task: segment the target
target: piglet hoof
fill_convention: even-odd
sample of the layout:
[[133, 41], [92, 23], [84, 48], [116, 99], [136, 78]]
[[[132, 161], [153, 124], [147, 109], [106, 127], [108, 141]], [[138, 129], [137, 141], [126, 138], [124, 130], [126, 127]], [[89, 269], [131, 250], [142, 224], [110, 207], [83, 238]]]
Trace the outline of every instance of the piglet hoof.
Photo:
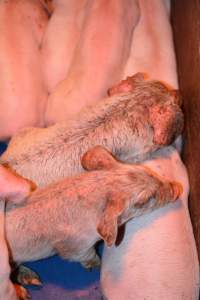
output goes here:
[[13, 279], [19, 283], [24, 285], [28, 285], [41, 286], [42, 284], [38, 275], [38, 274], [33, 271], [29, 268], [22, 265], [20, 265], [14, 272], [14, 274], [12, 274]]
[[27, 300], [31, 298], [31, 297], [27, 290], [22, 286], [18, 284], [14, 284], [15, 289], [17, 296], [19, 300]]
[[82, 262], [81, 261], [82, 266], [88, 270], [88, 271], [92, 271], [93, 268], [100, 268], [101, 264], [101, 261], [98, 255], [96, 253], [95, 257], [89, 260]]

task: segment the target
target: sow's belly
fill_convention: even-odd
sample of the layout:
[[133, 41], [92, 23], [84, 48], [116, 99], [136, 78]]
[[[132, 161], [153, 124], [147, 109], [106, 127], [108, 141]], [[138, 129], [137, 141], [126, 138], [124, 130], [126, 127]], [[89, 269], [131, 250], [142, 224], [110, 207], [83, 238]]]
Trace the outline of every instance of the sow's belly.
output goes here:
[[113, 300], [142, 300], [146, 299], [151, 300], [181, 300], [198, 299], [199, 281], [199, 269], [196, 248], [187, 206], [188, 193], [189, 189], [187, 173], [178, 153], [173, 147], [168, 147], [158, 157], [144, 163], [161, 175], [172, 180], [180, 181], [184, 187], [184, 191], [180, 199], [176, 203], [170, 204], [151, 213], [133, 220], [127, 223], [123, 239], [120, 245], [104, 249], [101, 273], [101, 285], [106, 299]]

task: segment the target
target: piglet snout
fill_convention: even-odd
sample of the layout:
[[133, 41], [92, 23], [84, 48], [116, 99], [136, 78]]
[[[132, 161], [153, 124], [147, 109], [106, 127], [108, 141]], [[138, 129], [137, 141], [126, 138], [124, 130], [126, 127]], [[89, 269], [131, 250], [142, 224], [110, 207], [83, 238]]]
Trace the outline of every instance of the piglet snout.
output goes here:
[[171, 201], [175, 201], [180, 197], [183, 192], [183, 187], [181, 183], [177, 182], [173, 182], [169, 183], [171, 184], [172, 193], [173, 193], [171, 200]]
[[163, 202], [164, 203], [169, 202], [173, 202], [177, 200], [179, 198], [183, 191], [183, 189], [182, 185], [178, 182], [172, 181], [174, 182], [163, 182], [162, 184], [156, 193], [156, 195], [155, 197], [158, 202], [159, 203]]

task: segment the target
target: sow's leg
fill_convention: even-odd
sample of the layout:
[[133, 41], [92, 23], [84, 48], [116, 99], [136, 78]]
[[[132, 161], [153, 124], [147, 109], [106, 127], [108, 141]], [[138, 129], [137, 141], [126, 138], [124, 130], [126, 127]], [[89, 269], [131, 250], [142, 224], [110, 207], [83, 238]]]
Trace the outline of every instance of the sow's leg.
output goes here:
[[[173, 204], [168, 205], [147, 215], [131, 221], [127, 223], [124, 237], [120, 245], [104, 249], [101, 273], [101, 283], [103, 292], [106, 299], [113, 300], [148, 300], [156, 300], [160, 299], [167, 300], [197, 300], [199, 291], [199, 267], [196, 248], [187, 204], [189, 187], [187, 172], [177, 150], [173, 146], [163, 150], [158, 158], [145, 163], [153, 169], [171, 180], [180, 181], [184, 187], [184, 192], [180, 200]], [[169, 20], [169, 1], [159, 0], [139, 0], [141, 17], [133, 37], [131, 53], [124, 74], [125, 77], [139, 71], [143, 71], [149, 73], [150, 77], [163, 80], [175, 88], [177, 87], [177, 79], [175, 57], [173, 49], [171, 30]]]

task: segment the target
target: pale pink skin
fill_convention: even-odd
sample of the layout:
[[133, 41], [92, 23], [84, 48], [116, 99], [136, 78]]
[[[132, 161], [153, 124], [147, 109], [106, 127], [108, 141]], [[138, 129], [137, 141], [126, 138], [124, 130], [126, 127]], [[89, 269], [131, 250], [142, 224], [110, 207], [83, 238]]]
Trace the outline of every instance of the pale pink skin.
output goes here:
[[[70, 0], [70, 9], [67, 15], [65, 11], [69, 8], [69, 1], [59, 0], [54, 0], [55, 8], [52, 19], [49, 23], [45, 36], [43, 47], [44, 65], [44, 71], [50, 93], [45, 118], [46, 124], [52, 124], [56, 122], [66, 120], [81, 110], [81, 108], [104, 97], [108, 88], [121, 78], [123, 68], [127, 60], [129, 54], [133, 31], [137, 23], [139, 14], [137, 1], [129, 0], [118, 0], [84, 1], [76, 0], [72, 6]], [[66, 29], [60, 33], [60, 21]], [[77, 9], [82, 5], [82, 12], [77, 15]], [[55, 36], [57, 37], [57, 42], [53, 41]], [[57, 56], [61, 54], [61, 61]], [[54, 72], [54, 65], [58, 65], [57, 66]]]
[[[188, 208], [188, 196], [189, 188], [187, 172], [177, 150], [173, 146], [163, 150], [159, 159], [153, 159], [145, 163], [158, 173], [165, 176], [171, 180], [180, 181], [184, 187], [184, 192], [179, 201], [176, 203], [158, 210], [152, 213], [129, 222], [126, 227], [125, 235], [122, 243], [117, 247], [105, 248], [102, 261], [101, 278], [102, 289], [106, 299], [113, 300], [145, 300], [143, 299], [156, 300], [160, 299], [167, 300], [175, 300], [179, 299], [184, 300], [197, 300], [199, 291], [199, 267], [197, 254]], [[159, 0], [139, 0], [141, 12], [141, 18], [135, 30], [132, 44], [132, 48], [128, 63], [125, 69], [123, 78], [138, 71], [143, 71], [149, 74], [151, 78], [160, 79], [166, 82], [175, 88], [178, 86], [176, 67], [170, 25], [168, 16], [169, 6], [169, 1]], [[180, 142], [178, 140], [175, 146], [181, 147]]]
[[14, 300], [18, 300], [13, 284], [9, 281], [10, 271], [9, 258], [7, 246], [5, 241], [4, 232], [4, 208], [5, 204], [3, 200], [0, 200], [0, 254], [1, 252], [0, 259], [0, 266], [1, 264], [0, 273], [0, 299]]
[[140, 11], [140, 19], [134, 31], [131, 47], [131, 51], [123, 73], [123, 78], [139, 72], [144, 72], [152, 79], [158, 79], [165, 82], [170, 85], [175, 89], [178, 88], [178, 84], [174, 48], [172, 34], [172, 30], [169, 22], [170, 8], [170, 0], [154, 0], [152, 1], [138, 0]]
[[0, 140], [7, 140], [20, 129], [26, 126], [43, 126], [44, 123], [43, 118], [47, 98], [47, 94], [42, 77], [41, 64], [41, 58], [39, 50], [44, 30], [47, 24], [48, 19], [47, 14], [41, 5], [40, 1], [9, 0], [0, 2], [0, 91]]
[[69, 68], [73, 58], [74, 52], [78, 44], [86, 16], [88, 13], [87, 5], [88, 1], [86, 0], [77, 0], [73, 1], [67, 0], [54, 0], [53, 3], [54, 8], [53, 13], [49, 21], [44, 35], [41, 52], [42, 54], [42, 62], [45, 82], [49, 93], [53, 91], [58, 83], [66, 78]]
[[146, 299], [156, 300], [158, 299], [171, 300], [184, 299], [198, 299], [199, 281], [199, 271], [197, 254], [187, 204], [188, 193], [189, 189], [187, 173], [177, 151], [172, 147], [170, 147], [161, 153], [161, 158], [148, 161], [145, 164], [160, 174], [171, 180], [177, 180], [183, 184], [184, 188], [183, 194], [178, 202], [149, 214], [129, 222], [126, 226], [126, 232], [122, 243], [118, 247], [105, 248], [103, 255], [103, 259], [101, 273], [101, 283], [104, 295], [110, 300], [133, 299], [141, 300]]
[[[5, 201], [9, 201], [15, 204], [18, 203], [23, 202], [25, 198], [29, 195], [32, 189], [32, 183], [18, 176], [13, 173], [8, 169], [0, 165], [0, 254], [1, 252], [0, 259], [0, 299], [13, 300], [17, 300], [18, 298], [16, 294], [15, 289], [13, 285], [9, 280], [10, 272], [9, 258], [8, 251], [5, 239], [4, 225]], [[25, 290], [20, 287], [18, 292], [25, 292]]]

